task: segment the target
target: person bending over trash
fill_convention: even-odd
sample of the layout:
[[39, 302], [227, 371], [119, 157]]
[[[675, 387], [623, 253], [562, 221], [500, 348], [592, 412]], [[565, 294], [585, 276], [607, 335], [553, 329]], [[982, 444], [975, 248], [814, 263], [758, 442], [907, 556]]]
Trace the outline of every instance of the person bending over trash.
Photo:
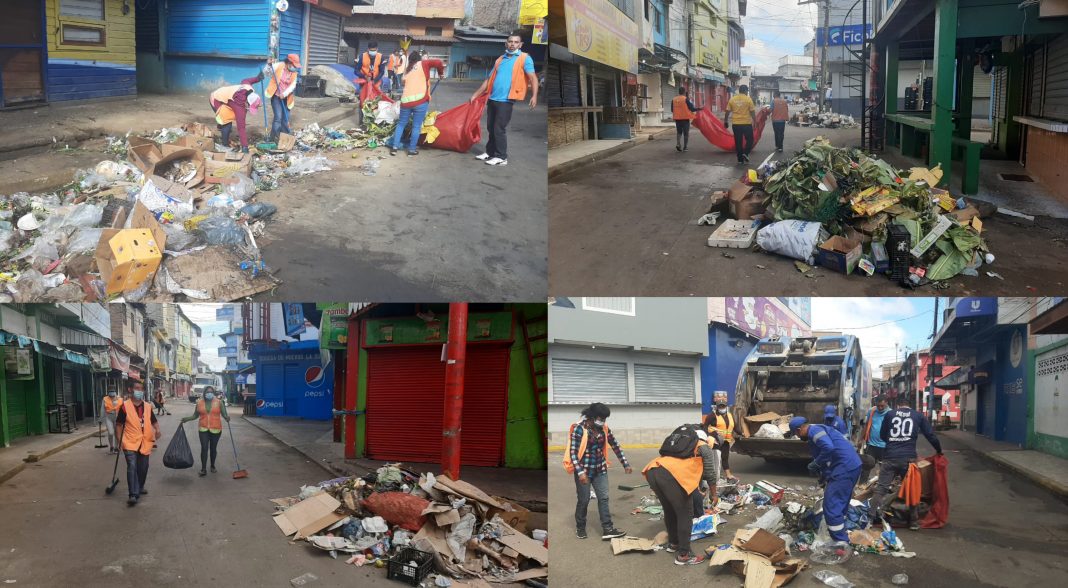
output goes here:
[[218, 442], [221, 437], [223, 418], [229, 423], [230, 419], [226, 411], [225, 404], [221, 398], [216, 397], [213, 386], [206, 386], [203, 397], [197, 400], [193, 415], [181, 419], [182, 424], [199, 418], [199, 436], [201, 448], [201, 460], [202, 468], [198, 474], [205, 477], [210, 448], [210, 470], [213, 474], [217, 471], [215, 466]]
[[[896, 409], [883, 416], [879, 436], [885, 443], [876, 489], [870, 503], [870, 518], [874, 521], [883, 519], [883, 512], [896, 495], [890, 493], [890, 487], [896, 477], [904, 478], [908, 473], [910, 464], [917, 459], [916, 443], [921, 432], [940, 456], [943, 449], [938, 438], [931, 428], [930, 424], [923, 414], [910, 408], [907, 395], [898, 396]], [[909, 507], [909, 528], [916, 531], [920, 528], [916, 505], [912, 503]]]
[[255, 93], [251, 84], [256, 82], [257, 78], [248, 78], [240, 85], [224, 86], [211, 93], [209, 103], [215, 115], [216, 121], [222, 135], [222, 143], [229, 149], [232, 129], [236, 126], [242, 152], [249, 153], [246, 119], [247, 112], [257, 113], [261, 103], [260, 97]]
[[412, 51], [408, 61], [408, 69], [404, 75], [400, 111], [393, 139], [390, 148], [390, 156], [396, 155], [398, 150], [404, 147], [402, 141], [406, 126], [411, 122], [411, 129], [407, 149], [408, 156], [418, 155], [417, 147], [423, 123], [428, 110], [431, 98], [429, 81], [431, 69], [437, 70], [442, 80], [445, 76], [445, 64], [439, 59], [423, 59], [418, 52]]
[[703, 429], [703, 425], [694, 424], [679, 426], [664, 442], [660, 450], [660, 455], [648, 463], [642, 472], [663, 508], [663, 519], [668, 535], [667, 552], [675, 553], [674, 564], [679, 565], [695, 565], [703, 563], [705, 558], [692, 553], [690, 543], [694, 517], [703, 516], [701, 512], [694, 512], [692, 497], [702, 481], [708, 483], [714, 496], [718, 477], [717, 464], [718, 456], [713, 446], [721, 441], [717, 431], [710, 436]]
[[[854, 488], [859, 478], [862, 465], [860, 457], [849, 441], [835, 427], [819, 424], [808, 424], [806, 417], [794, 417], [789, 424], [789, 433], [808, 442], [813, 456], [813, 462], [809, 464], [809, 470], [819, 477], [820, 485], [825, 487], [823, 503], [824, 516], [830, 536], [836, 542], [848, 542], [848, 535], [845, 529], [845, 520]], [[845, 548], [839, 548], [843, 554], [845, 553]]]
[[591, 488], [596, 494], [598, 512], [603, 531], [602, 540], [625, 536], [625, 532], [614, 527], [609, 506], [609, 484], [607, 475], [609, 464], [606, 448], [610, 445], [624, 467], [624, 472], [630, 475], [633, 471], [622, 450], [606, 424], [611, 411], [607, 406], [601, 403], [593, 403], [582, 411], [582, 419], [570, 427], [568, 451], [563, 462], [565, 470], [574, 475], [577, 493], [577, 504], [575, 514], [576, 534], [579, 539], [587, 539], [586, 527], [588, 506], [591, 498]]

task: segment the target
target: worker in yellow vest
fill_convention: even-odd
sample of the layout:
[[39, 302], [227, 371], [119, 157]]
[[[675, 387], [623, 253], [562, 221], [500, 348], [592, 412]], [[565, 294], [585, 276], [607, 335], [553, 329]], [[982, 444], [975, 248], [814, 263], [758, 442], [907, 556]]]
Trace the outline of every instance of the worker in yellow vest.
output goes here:
[[537, 108], [538, 79], [535, 73], [533, 60], [528, 54], [521, 52], [522, 40], [518, 34], [512, 34], [507, 39], [505, 53], [497, 59], [490, 76], [470, 98], [472, 103], [488, 91], [487, 112], [487, 127], [489, 138], [487, 142], [485, 152], [475, 157], [487, 164], [497, 166], [508, 165], [506, 130], [511, 118], [514, 102], [525, 100], [528, 84], [531, 89], [530, 109]]
[[203, 397], [197, 400], [193, 415], [181, 419], [181, 423], [199, 419], [199, 436], [201, 448], [201, 461], [202, 467], [199, 473], [200, 476], [206, 476], [208, 460], [210, 450], [210, 470], [213, 474], [217, 471], [215, 465], [217, 454], [217, 447], [222, 431], [222, 420], [230, 421], [224, 402], [216, 395], [214, 387], [206, 386]]
[[408, 156], [418, 155], [417, 147], [421, 130], [431, 99], [429, 79], [431, 69], [436, 70], [441, 78], [445, 78], [445, 64], [439, 59], [423, 59], [420, 53], [413, 51], [409, 58], [409, 70], [404, 74], [400, 110], [389, 154], [394, 157], [400, 149], [405, 147], [402, 143], [404, 133], [410, 121], [411, 127], [407, 149]]
[[113, 454], [119, 452], [119, 447], [115, 433], [116, 431], [116, 420], [118, 412], [122, 405], [122, 401], [118, 396], [116, 389], [111, 389], [102, 399], [100, 413], [97, 422], [104, 422], [107, 430], [109, 449], [109, 454]]
[[607, 447], [611, 446], [628, 475], [633, 471], [621, 448], [605, 422], [612, 412], [606, 405], [596, 402], [582, 410], [582, 420], [572, 425], [569, 434], [569, 448], [563, 460], [564, 470], [574, 475], [578, 499], [575, 513], [576, 533], [579, 539], [587, 539], [586, 527], [588, 506], [591, 499], [591, 491], [596, 493], [598, 512], [602, 528], [602, 541], [626, 535], [624, 531], [614, 528], [609, 506], [609, 485], [607, 475], [609, 465]]
[[268, 66], [256, 76], [242, 81], [242, 84], [253, 84], [265, 79], [268, 83], [265, 95], [270, 102], [273, 114], [270, 141], [276, 142], [281, 132], [291, 133], [290, 124], [290, 113], [295, 104], [295, 92], [301, 64], [298, 54], [288, 54], [283, 62], [268, 61]]
[[132, 398], [124, 402], [116, 417], [117, 434], [126, 460], [129, 497], [127, 502], [128, 506], [136, 506], [140, 497], [148, 493], [145, 487], [149, 465], [149, 458], [156, 442], [160, 437], [156, 416], [144, 402], [144, 391], [138, 387], [133, 390]]
[[715, 453], [715, 437], [707, 434], [701, 425], [682, 425], [673, 431], [661, 446], [660, 455], [648, 463], [642, 472], [663, 508], [663, 519], [668, 535], [667, 551], [675, 554], [674, 564], [679, 565], [695, 565], [703, 563], [704, 557], [693, 554], [690, 547], [693, 519], [704, 514], [693, 512], [692, 497], [703, 481], [711, 487], [714, 496], [717, 475], [716, 464], [718, 457]]
[[733, 439], [736, 426], [736, 421], [728, 406], [728, 394], [724, 391], [714, 391], [713, 397], [714, 408], [712, 413], [704, 416], [703, 423], [707, 433], [717, 432], [723, 440], [718, 447], [721, 459], [721, 467], [728, 483], [737, 483], [738, 479], [733, 476], [730, 470], [729, 459], [730, 450], [733, 445]]
[[690, 125], [698, 109], [694, 105], [686, 96], [686, 89], [680, 85], [678, 92], [678, 96], [672, 99], [672, 114], [676, 127], [677, 135], [676, 151], [684, 151], [688, 150], [688, 141]]

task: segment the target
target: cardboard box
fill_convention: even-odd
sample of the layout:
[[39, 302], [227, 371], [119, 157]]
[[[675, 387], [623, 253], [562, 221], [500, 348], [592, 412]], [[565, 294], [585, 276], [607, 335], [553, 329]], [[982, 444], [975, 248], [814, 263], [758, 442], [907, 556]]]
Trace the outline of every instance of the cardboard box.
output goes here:
[[142, 203], [137, 202], [132, 213], [130, 229], [103, 229], [94, 256], [108, 295], [131, 291], [137, 288], [154, 275], [161, 262], [166, 239], [166, 235], [149, 210]]
[[327, 493], [323, 492], [305, 499], [274, 517], [275, 523], [287, 537], [294, 535], [296, 539], [309, 537], [337, 522], [347, 517], [335, 512], [340, 506], [340, 502]]
[[277, 150], [282, 151], [289, 151], [293, 149], [296, 143], [296, 137], [286, 133], [280, 133], [277, 145]]
[[765, 211], [764, 198], [764, 193], [759, 190], [754, 190], [753, 187], [740, 180], [735, 182], [727, 192], [727, 197], [729, 204], [729, 210], [730, 216], [740, 220], [749, 220], [755, 215], [761, 214]]
[[526, 533], [528, 528], [528, 522], [531, 514], [529, 510], [517, 504], [508, 502], [505, 498], [493, 497], [506, 508], [501, 509], [493, 508], [489, 510], [486, 518], [490, 519], [495, 515], [499, 515], [505, 523], [522, 533]]
[[732, 545], [744, 551], [760, 554], [765, 557], [773, 564], [786, 559], [786, 546], [783, 539], [763, 529], [738, 529], [732, 541]]
[[227, 153], [220, 153], [216, 152], [210, 154], [210, 158], [205, 161], [206, 166], [205, 181], [209, 184], [225, 183], [227, 179], [239, 173], [247, 176], [251, 176], [252, 158], [251, 154], [245, 154], [239, 159], [235, 161], [227, 160]]
[[214, 140], [211, 135], [205, 136], [201, 135], [189, 134], [179, 138], [173, 144], [177, 146], [197, 149], [203, 151], [212, 151], [214, 148]]
[[819, 262], [823, 267], [849, 275], [853, 272], [862, 253], [862, 244], [836, 235], [827, 240], [819, 246]]
[[163, 157], [159, 147], [152, 141], [141, 137], [131, 136], [127, 140], [129, 145], [128, 152], [128, 159], [144, 173], [148, 174], [157, 162]]
[[157, 175], [173, 162], [188, 159], [192, 160], [198, 170], [193, 178], [184, 183], [185, 187], [192, 188], [204, 182], [204, 156], [201, 150], [176, 143], [166, 144], [161, 147], [149, 140], [131, 136], [128, 140], [130, 147], [128, 151], [128, 159], [147, 176]]
[[613, 551], [613, 555], [619, 555], [623, 553], [634, 551], [645, 552], [653, 552], [656, 545], [654, 540], [627, 536], [629, 537], [619, 537], [611, 539], [611, 544]]
[[969, 204], [968, 206], [962, 209], [958, 209], [948, 213], [948, 215], [953, 217], [961, 224], [967, 224], [980, 215], [980, 211], [974, 206]]

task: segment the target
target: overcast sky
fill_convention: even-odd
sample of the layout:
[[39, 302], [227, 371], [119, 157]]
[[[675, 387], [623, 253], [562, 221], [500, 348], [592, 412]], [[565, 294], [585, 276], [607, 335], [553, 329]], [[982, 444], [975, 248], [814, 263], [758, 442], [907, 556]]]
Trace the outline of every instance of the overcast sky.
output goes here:
[[199, 348], [201, 352], [200, 359], [214, 370], [219, 371], [224, 370], [227, 360], [218, 356], [218, 347], [223, 346], [223, 340], [217, 336], [230, 330], [227, 322], [215, 320], [216, 309], [225, 305], [221, 304], [195, 303], [197, 304], [181, 304], [182, 312], [201, 328], [202, 332], [199, 341]]
[[753, 65], [756, 74], [774, 74], [778, 67], [778, 60], [785, 55], [804, 55], [804, 45], [813, 39], [817, 12], [815, 5], [798, 6], [798, 0], [748, 0], [747, 16], [742, 18], [742, 24], [745, 30], [746, 42], [741, 53], [743, 65]]
[[[904, 358], [906, 348], [913, 351], [929, 347], [933, 324], [934, 298], [812, 298], [812, 329], [817, 330], [833, 330], [859, 336], [863, 355], [871, 363], [874, 377], [880, 377], [879, 366]], [[939, 315], [944, 307], [945, 299], [940, 301]]]

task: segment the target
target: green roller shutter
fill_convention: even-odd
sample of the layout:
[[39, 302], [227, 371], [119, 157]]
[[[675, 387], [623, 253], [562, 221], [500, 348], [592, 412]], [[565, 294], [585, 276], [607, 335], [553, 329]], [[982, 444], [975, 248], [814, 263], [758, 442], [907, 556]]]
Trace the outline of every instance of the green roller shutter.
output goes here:
[[26, 391], [27, 383], [31, 384], [35, 381], [17, 381], [9, 380], [7, 383], [7, 405], [5, 409], [8, 413], [8, 422], [10, 434], [12, 440], [28, 435]]

